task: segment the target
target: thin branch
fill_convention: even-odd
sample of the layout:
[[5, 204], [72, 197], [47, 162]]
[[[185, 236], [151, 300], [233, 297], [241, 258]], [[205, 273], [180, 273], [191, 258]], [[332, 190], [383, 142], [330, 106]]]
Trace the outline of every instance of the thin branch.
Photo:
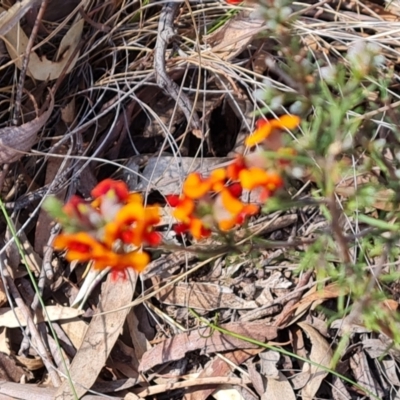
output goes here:
[[174, 2], [169, 2], [164, 5], [160, 15], [158, 27], [158, 35], [155, 47], [154, 60], [154, 65], [156, 80], [157, 84], [177, 102], [177, 104], [184, 114], [188, 123], [192, 128], [194, 135], [199, 138], [203, 138], [200, 119], [195, 111], [192, 103], [189, 98], [180, 88], [168, 75], [166, 71], [165, 53], [168, 45], [176, 36], [173, 27], [174, 19], [180, 3]]

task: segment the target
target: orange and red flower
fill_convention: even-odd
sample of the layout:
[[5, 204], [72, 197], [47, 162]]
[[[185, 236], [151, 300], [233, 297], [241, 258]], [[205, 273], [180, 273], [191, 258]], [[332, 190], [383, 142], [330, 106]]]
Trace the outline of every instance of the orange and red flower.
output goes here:
[[259, 212], [259, 206], [244, 204], [240, 199], [242, 192], [242, 185], [238, 182], [227, 184], [228, 179], [237, 180], [242, 170], [247, 168], [239, 157], [237, 163], [227, 168], [220, 168], [213, 171], [207, 178], [197, 173], [193, 173], [189, 175], [183, 186], [183, 196], [171, 195], [166, 197], [170, 206], [174, 207], [173, 215], [179, 222], [175, 227], [175, 231], [178, 233], [190, 232], [195, 239], [199, 239], [210, 236], [213, 228], [216, 228], [222, 231], [226, 231], [243, 222], [245, 218], [255, 214]]
[[[287, 129], [291, 130], [297, 127], [300, 123], [300, 119], [298, 116], [290, 115], [285, 115], [277, 119], [267, 120], [262, 119], [257, 121], [256, 125], [256, 129], [250, 136], [246, 138], [245, 143], [247, 146], [251, 147], [262, 142], [271, 136], [275, 132], [278, 130], [283, 130]], [[278, 150], [275, 148], [271, 150]]]
[[110, 246], [119, 238], [123, 243], [138, 246], [143, 244], [158, 245], [161, 240], [161, 236], [154, 229], [156, 225], [160, 222], [160, 216], [159, 207], [145, 207], [140, 203], [134, 202], [126, 205], [121, 208], [116, 215], [114, 221], [107, 224], [104, 229], [104, 242]]
[[[282, 154], [282, 160], [278, 157], [273, 165], [260, 150], [245, 156], [239, 156], [228, 167], [215, 169], [207, 178], [196, 172], [189, 174], [184, 182], [181, 195], [167, 196], [167, 201], [174, 209], [172, 213], [178, 222], [174, 228], [177, 233], [189, 232], [197, 240], [210, 236], [213, 230], [227, 231], [242, 223], [249, 217], [258, 213], [261, 208], [257, 205], [244, 203], [241, 199], [243, 188], [250, 191], [262, 189], [261, 197], [265, 200], [284, 185], [282, 173], [290, 163], [289, 157], [295, 154], [294, 150], [282, 147], [280, 133], [284, 129], [293, 129], [299, 125], [300, 120], [297, 116], [287, 115], [278, 119], [258, 121], [256, 130], [246, 141], [246, 145], [251, 146], [262, 142], [263, 146]], [[136, 193], [130, 194], [125, 182], [106, 179], [98, 184], [92, 191], [93, 200], [88, 202], [75, 195], [63, 208], [63, 219], [65, 228], [71, 219], [70, 228], [56, 238], [53, 246], [58, 250], [66, 249], [66, 257], [68, 261], [76, 260], [82, 262], [93, 261], [94, 269], [103, 269], [111, 267], [114, 276], [130, 267], [139, 272], [143, 270], [150, 261], [150, 256], [139, 248], [144, 245], [157, 246], [162, 240], [155, 227], [160, 223], [160, 210], [158, 206], [145, 206], [142, 197]]]
[[[92, 191], [93, 201], [89, 202], [74, 195], [64, 207], [64, 213], [74, 221], [73, 225], [80, 228], [79, 232], [59, 234], [55, 239], [54, 246], [57, 250], [67, 249], [66, 258], [69, 262], [74, 260], [82, 262], [93, 261], [93, 268], [98, 269], [112, 268], [113, 276], [130, 268], [140, 272], [144, 269], [151, 259], [147, 253], [140, 250], [141, 245], [158, 245], [161, 240], [160, 234], [154, 228], [160, 221], [159, 206], [144, 206], [142, 197], [138, 194], [130, 194], [125, 182], [107, 179], [98, 184]], [[133, 251], [131, 246], [136, 246]]]
[[117, 181], [109, 178], [100, 182], [91, 192], [92, 197], [95, 199], [99, 198], [103, 196], [112, 194], [116, 196], [120, 202], [126, 201], [129, 196], [129, 191], [126, 183], [122, 181]]
[[139, 272], [143, 271], [151, 259], [148, 254], [140, 251], [136, 251], [125, 253], [118, 253], [112, 250], [107, 246], [86, 232], [79, 232], [74, 234], [61, 234], [56, 237], [53, 245], [56, 250], [62, 250], [67, 249], [66, 258], [69, 261], [77, 261], [82, 262], [93, 261], [93, 268], [100, 270], [110, 267], [114, 270], [119, 271], [123, 271], [127, 268], [132, 268]]

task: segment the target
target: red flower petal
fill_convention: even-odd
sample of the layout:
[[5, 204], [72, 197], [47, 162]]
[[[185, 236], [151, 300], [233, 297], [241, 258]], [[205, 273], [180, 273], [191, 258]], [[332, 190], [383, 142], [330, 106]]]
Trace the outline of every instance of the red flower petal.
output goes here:
[[116, 195], [120, 201], [124, 201], [128, 199], [129, 195], [129, 191], [127, 185], [122, 181], [117, 181], [109, 178], [100, 182], [91, 192], [92, 198], [97, 198], [105, 195], [112, 190], [113, 190]]
[[242, 195], [242, 190], [243, 192], [242, 186], [238, 183], [234, 183], [228, 187], [229, 192], [230, 192], [233, 197], [238, 198]]
[[174, 207], [175, 207], [179, 204], [180, 200], [180, 199], [179, 195], [167, 195], [166, 198], [166, 200], [169, 206]]
[[187, 232], [189, 228], [188, 224], [180, 223], [174, 225], [173, 229], [176, 234], [183, 234]]
[[149, 233], [145, 236], [145, 238], [146, 242], [151, 246], [156, 246], [160, 244], [162, 240], [162, 237], [160, 233], [154, 231]]

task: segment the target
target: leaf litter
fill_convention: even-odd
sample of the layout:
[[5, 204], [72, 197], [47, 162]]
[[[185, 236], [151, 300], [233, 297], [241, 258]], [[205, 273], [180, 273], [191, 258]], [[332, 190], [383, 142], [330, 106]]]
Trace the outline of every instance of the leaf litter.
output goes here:
[[[3, 44], [1, 48], [0, 161], [9, 166], [1, 172], [2, 197], [19, 231], [28, 259], [11, 258], [12, 243], [2, 247], [2, 258], [18, 290], [10, 293], [0, 286], [0, 350], [2, 383], [0, 394], [16, 398], [73, 399], [75, 394], [65, 379], [57, 389], [45, 356], [36, 344], [38, 339], [14, 304], [21, 300], [30, 308], [29, 322], [41, 327], [54, 371], [63, 370], [50, 336], [48, 319], [57, 334], [77, 396], [84, 396], [90, 389], [119, 398], [161, 397], [168, 389], [170, 398], [193, 400], [213, 398], [255, 399], [306, 398], [362, 399], [366, 393], [321, 368], [199, 325], [187, 310], [192, 307], [204, 317], [235, 333], [289, 349], [294, 353], [329, 369], [333, 350], [342, 334], [340, 319], [329, 325], [326, 316], [321, 320], [325, 330], [309, 324], [319, 307], [346, 295], [337, 285], [316, 281], [315, 271], [298, 276], [292, 272], [299, 266], [290, 253], [267, 247], [251, 260], [246, 253], [229, 259], [224, 252], [202, 269], [194, 253], [164, 254], [153, 262], [139, 286], [136, 275], [126, 282], [97, 284], [85, 303], [73, 301], [86, 277], [85, 265], [67, 265], [47, 250], [51, 234], [49, 222], [37, 216], [41, 199], [53, 192], [62, 200], [78, 191], [87, 196], [94, 184], [105, 177], [129, 177], [131, 189], [158, 196], [179, 192], [182, 181], [191, 170], [206, 173], [229, 160], [243, 148], [243, 138], [251, 131], [257, 104], [254, 89], [267, 89], [270, 82], [289, 91], [294, 89], [275, 77], [266, 66], [265, 57], [276, 57], [273, 40], [258, 35], [265, 25], [252, 8], [240, 11], [234, 18], [225, 18], [230, 8], [224, 3], [181, 2], [174, 28], [180, 39], [178, 58], [170, 45], [164, 55], [169, 78], [180, 86], [202, 123], [193, 136], [186, 133], [192, 128], [181, 103], [177, 104], [156, 83], [152, 60], [162, 7], [152, 2], [140, 9], [135, 1], [90, 2], [69, 2], [63, 11], [50, 0], [26, 67], [23, 62], [38, 9], [31, 1], [1, 1], [0, 30]], [[297, 26], [305, 47], [317, 53], [325, 47], [333, 58], [343, 45], [337, 38], [345, 31], [335, 18], [346, 23], [346, 28], [357, 40], [359, 26], [353, 26], [351, 20], [397, 21], [400, 15], [397, 3], [321, 2], [318, 7], [308, 7], [313, 2], [295, 3], [294, 10], [302, 15]], [[345, 361], [336, 368], [380, 398], [397, 398], [399, 387], [399, 355], [387, 336], [363, 329], [363, 320], [350, 323], [351, 346], [346, 349]], [[319, 217], [310, 210], [310, 214], [279, 212], [265, 220], [255, 221], [248, 227], [270, 241], [283, 242], [316, 228]], [[397, 56], [398, 38], [380, 23], [376, 31], [386, 38], [385, 54], [391, 63]], [[19, 71], [27, 68], [20, 101], [21, 121], [11, 120], [15, 99], [10, 87], [17, 87]], [[48, 315], [44, 315], [25, 271], [17, 272], [25, 262], [37, 278]], [[338, 183], [337, 194], [347, 199], [355, 196], [353, 177]], [[384, 188], [373, 207], [384, 211], [394, 192]], [[226, 19], [220, 28], [207, 35], [196, 36], [217, 18]], [[114, 311], [144, 294], [147, 300], [132, 309]], [[358, 176], [356, 185], [367, 185], [374, 176]], [[3, 219], [1, 225], [5, 241], [11, 240]], [[246, 232], [236, 232], [240, 240], [249, 240]], [[192, 15], [202, 15], [194, 27]], [[199, 75], [200, 66], [207, 74], [206, 80]]]

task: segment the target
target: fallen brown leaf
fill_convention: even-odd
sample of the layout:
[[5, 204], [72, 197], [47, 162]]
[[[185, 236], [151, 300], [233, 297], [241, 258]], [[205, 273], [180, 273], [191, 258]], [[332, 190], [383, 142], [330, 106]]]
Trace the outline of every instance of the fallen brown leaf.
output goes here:
[[253, 309], [259, 307], [255, 301], [247, 301], [235, 295], [230, 288], [214, 284], [206, 283], [179, 283], [176, 285], [168, 287], [160, 292], [157, 296], [159, 301], [166, 304], [210, 311], [222, 308], [237, 309]]
[[[27, 323], [22, 313], [18, 307], [15, 307], [12, 309], [8, 307], [0, 308], [0, 326], [4, 327], [13, 328], [17, 328], [21, 326], [26, 326]], [[74, 318], [83, 314], [83, 311], [75, 309], [68, 307], [64, 307], [60, 305], [53, 306], [46, 306], [47, 317], [44, 313], [44, 317], [46, 320], [48, 315], [49, 321], [56, 321], [69, 319]]]
[[[221, 376], [226, 376], [232, 372], [232, 365], [226, 361], [229, 361], [238, 366], [245, 362], [246, 360], [262, 351], [262, 349], [249, 349], [245, 350], [238, 350], [228, 353], [224, 354], [223, 358], [215, 357], [209, 365], [199, 374], [198, 378], [214, 377]], [[205, 400], [216, 390], [213, 388], [202, 388], [198, 390], [194, 389], [188, 389], [188, 391], [183, 400]]]
[[229, 19], [224, 25], [209, 35], [203, 37], [203, 41], [208, 44], [211, 44], [212, 47], [210, 51], [214, 54], [217, 54], [221, 59], [226, 60], [231, 59], [244, 50], [246, 47], [252, 40], [254, 36], [264, 29], [265, 21], [253, 12], [253, 15], [249, 10], [244, 10], [234, 17]]
[[281, 399], [290, 400], [296, 400], [296, 396], [292, 387], [285, 375], [281, 372], [278, 372], [278, 377], [273, 377], [267, 376], [268, 383], [267, 388], [265, 392], [261, 398], [261, 400], [283, 400]]
[[0, 164], [9, 163], [16, 161], [28, 152], [37, 141], [37, 134], [47, 121], [51, 114], [54, 106], [54, 99], [51, 94], [51, 100], [47, 110], [40, 116], [31, 121], [19, 126], [7, 127], [0, 129]]
[[[323, 336], [315, 329], [310, 325], [304, 322], [301, 322], [297, 324], [300, 326], [310, 339], [312, 346], [309, 357], [311, 361], [325, 367], [329, 367], [332, 359], [333, 353], [331, 347]], [[318, 366], [311, 364], [312, 365], [304, 363], [303, 371], [305, 366], [310, 373], [310, 379], [301, 391], [302, 399], [305, 400], [314, 400], [317, 392], [323, 380], [329, 374], [325, 370], [321, 370]]]
[[[70, 368], [70, 376], [75, 385], [75, 389], [79, 398], [91, 387], [96, 380], [117, 340], [130, 308], [127, 308], [122, 310], [94, 316], [91, 321], [82, 344], [74, 358]], [[127, 304], [133, 297], [137, 274], [132, 270], [128, 270], [129, 279], [125, 280], [112, 281], [110, 274], [103, 288], [101, 299], [98, 309], [103, 312], [115, 310]], [[54, 398], [56, 400], [74, 400], [76, 396], [72, 393], [68, 380], [65, 380], [58, 389]]]
[[[58, 61], [54, 62], [46, 58], [45, 56], [41, 57], [35, 52], [30, 52], [29, 62], [27, 69], [27, 75], [39, 81], [44, 81], [57, 79], [66, 68], [66, 74], [71, 71], [79, 57], [79, 52], [75, 51], [80, 42], [85, 20], [81, 19], [72, 25], [62, 39], [58, 49]], [[23, 56], [25, 53], [28, 45], [29, 39], [21, 27], [19, 23], [16, 23], [5, 36], [6, 40], [5, 43], [10, 56], [14, 61], [18, 68], [22, 70], [23, 62]], [[0, 12], [4, 10], [0, 6]]]
[[[140, 363], [139, 370], [143, 372], [149, 370], [155, 366], [166, 362], [175, 361], [185, 357], [186, 353], [196, 350], [201, 349], [203, 353], [211, 353], [239, 349], [257, 348], [258, 346], [232, 336], [223, 334], [217, 331], [213, 331], [209, 328], [200, 328], [193, 331], [179, 334], [155, 346], [144, 354]], [[224, 324], [221, 327], [231, 332], [263, 342], [271, 341], [277, 337], [277, 327], [268, 326], [264, 321], [256, 321], [258, 322], [242, 323], [243, 322], [236, 323]]]
[[365, 388], [379, 398], [383, 398], [384, 393], [382, 389], [376, 379], [374, 379], [373, 375], [370, 369], [366, 355], [362, 352], [356, 352], [350, 359], [350, 367], [354, 375], [355, 379], [359, 385]]

